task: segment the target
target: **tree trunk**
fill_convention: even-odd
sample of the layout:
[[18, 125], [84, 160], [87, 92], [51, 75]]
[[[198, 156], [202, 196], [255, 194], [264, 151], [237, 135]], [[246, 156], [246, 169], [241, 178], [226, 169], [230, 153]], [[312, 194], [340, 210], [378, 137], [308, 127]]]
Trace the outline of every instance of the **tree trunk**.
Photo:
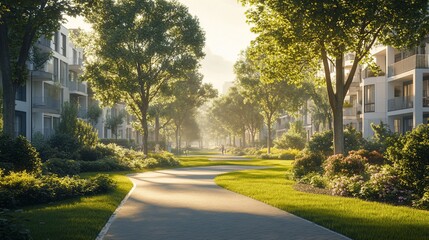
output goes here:
[[243, 129], [242, 138], [243, 139], [242, 146], [243, 148], [246, 147], [246, 133], [245, 129]]
[[147, 108], [146, 108], [142, 110], [142, 119], [143, 137], [143, 151], [146, 156], [148, 153], [148, 127], [147, 112]]
[[158, 144], [159, 143], [159, 139], [160, 125], [159, 117], [158, 114], [155, 118], [154, 134], [154, 140], [155, 144]]
[[233, 135], [233, 147], [236, 147], [236, 137], [237, 136]]
[[267, 142], [267, 154], [270, 154], [271, 152], [271, 130], [272, 132], [271, 127], [269, 123], [268, 127], [268, 131]]
[[179, 137], [179, 128], [176, 124], [175, 134], [176, 148], [176, 154], [178, 154], [179, 156], [180, 152]]
[[338, 104], [333, 112], [334, 114], [334, 126], [333, 130], [334, 142], [334, 154], [343, 154], [344, 152], [344, 138], [343, 117], [343, 102], [341, 101], [336, 103]]
[[4, 25], [0, 24], [0, 67], [2, 74], [3, 101], [3, 133], [9, 135], [13, 137], [15, 134], [15, 125], [14, 127], [15, 119], [15, 103], [16, 87], [13, 83], [10, 61], [9, 60], [10, 56], [9, 47], [7, 27]]

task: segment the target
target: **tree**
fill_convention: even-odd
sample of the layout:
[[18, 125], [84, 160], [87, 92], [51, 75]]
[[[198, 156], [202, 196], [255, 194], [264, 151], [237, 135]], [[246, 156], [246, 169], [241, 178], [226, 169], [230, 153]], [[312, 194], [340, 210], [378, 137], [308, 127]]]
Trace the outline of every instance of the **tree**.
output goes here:
[[87, 113], [88, 122], [93, 126], [95, 126], [97, 123], [99, 118], [102, 114], [102, 110], [99, 106], [98, 104], [94, 103], [90, 105], [89, 105]]
[[0, 68], [2, 76], [3, 100], [3, 118], [4, 124], [3, 133], [14, 136], [15, 112], [15, 101], [16, 91], [18, 87], [24, 84], [28, 76], [27, 62], [30, 60], [30, 54], [35, 48], [34, 43], [43, 35], [48, 38], [58, 29], [65, 15], [74, 15], [86, 8], [88, 9], [93, 3], [89, 0], [39, 0], [41, 1], [25, 0], [18, 1], [14, 0], [3, 0], [0, 6]]
[[283, 79], [276, 79], [270, 82], [265, 79], [270, 77], [270, 75], [265, 75], [258, 71], [258, 65], [264, 65], [264, 63], [267, 58], [263, 58], [259, 61], [255, 61], [251, 60], [247, 53], [243, 53], [240, 58], [236, 63], [234, 67], [236, 77], [243, 89], [243, 93], [248, 101], [257, 103], [260, 108], [266, 125], [268, 130], [267, 143], [267, 153], [270, 155], [272, 129], [274, 121], [279, 117], [282, 111], [296, 112], [301, 104], [303, 100], [298, 88], [288, 80], [288, 75], [283, 75]]
[[[273, 38], [278, 47], [291, 52], [290, 56], [322, 60], [330, 106], [334, 117], [334, 153], [344, 153], [343, 106], [345, 96], [352, 82], [358, 65], [368, 59], [370, 49], [376, 41], [396, 47], [410, 46], [418, 43], [428, 32], [429, 20], [427, 0], [406, 0], [402, 1], [388, 0], [361, 1], [355, 0], [350, 1], [330, 0], [315, 1], [305, 0], [300, 1], [292, 0], [240, 0], [244, 4], [249, 4], [251, 7], [247, 14], [249, 21], [256, 26], [252, 30], [259, 34], [257, 41], [262, 42]], [[343, 63], [346, 52], [354, 54], [353, 65], [348, 75], [344, 75]], [[331, 76], [332, 66], [335, 66], [335, 80]]]
[[117, 139], [117, 132], [119, 125], [121, 125], [123, 123], [125, 115], [125, 113], [124, 111], [120, 111], [114, 114], [113, 113], [107, 116], [106, 115], [106, 120], [105, 122], [106, 128], [111, 130], [112, 134], [116, 135], [115, 136], [115, 139]]
[[95, 32], [92, 36], [94, 49], [93, 53], [86, 65], [84, 76], [93, 86], [96, 98], [104, 104], [110, 105], [116, 102], [124, 102], [130, 114], [134, 115], [143, 132], [143, 153], [148, 154], [148, 112], [150, 104], [157, 98], [161, 91], [168, 83], [193, 70], [198, 66], [198, 62], [204, 55], [202, 51], [204, 43], [204, 35], [197, 20], [189, 14], [187, 8], [175, 1], [155, 0], [126, 0], [120, 1], [104, 0], [98, 9], [92, 14], [87, 17]]
[[185, 77], [174, 82], [170, 89], [170, 92], [173, 99], [170, 103], [167, 104], [167, 116], [171, 118], [175, 128], [176, 144], [177, 151], [181, 145], [179, 135], [182, 125], [186, 119], [189, 122], [194, 117], [196, 109], [202, 106], [208, 100], [217, 96], [217, 91], [209, 84], [202, 84], [202, 75], [194, 72], [189, 72]]

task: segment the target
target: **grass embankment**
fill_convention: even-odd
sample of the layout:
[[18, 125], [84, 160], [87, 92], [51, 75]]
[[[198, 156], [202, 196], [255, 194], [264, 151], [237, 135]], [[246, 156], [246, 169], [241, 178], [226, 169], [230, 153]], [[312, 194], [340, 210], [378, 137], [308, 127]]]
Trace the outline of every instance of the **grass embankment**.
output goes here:
[[229, 173], [220, 176], [216, 178], [216, 183], [221, 186], [232, 191], [248, 196], [304, 218], [354, 239], [358, 240], [381, 239], [408, 239], [413, 240], [429, 238], [429, 212], [405, 207], [401, 207], [385, 204], [373, 202], [369, 202], [357, 199], [299, 192], [293, 189], [294, 182], [290, 180], [285, 180], [285, 173], [289, 167], [280, 167], [272, 169], [250, 170], [241, 172]]
[[[25, 208], [21, 218], [28, 219], [25, 225], [30, 229], [33, 240], [41, 239], [82, 240], [95, 239], [98, 234], [119, 204], [132, 187], [131, 181], [125, 176], [126, 172], [120, 172], [116, 173], [108, 173], [117, 184], [116, 189], [108, 193], [94, 196], [83, 197], [69, 200], [62, 201], [50, 204], [40, 205]], [[85, 177], [88, 177], [95, 174], [85, 174]]]

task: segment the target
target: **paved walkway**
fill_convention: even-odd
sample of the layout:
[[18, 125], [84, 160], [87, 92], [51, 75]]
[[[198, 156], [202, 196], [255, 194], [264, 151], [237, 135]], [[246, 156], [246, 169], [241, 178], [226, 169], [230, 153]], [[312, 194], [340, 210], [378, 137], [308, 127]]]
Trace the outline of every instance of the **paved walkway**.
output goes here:
[[237, 240], [318, 239], [348, 239], [342, 236], [308, 221], [302, 219], [278, 209], [249, 198], [229, 191], [217, 186], [213, 180], [216, 175], [227, 172], [255, 168], [242, 166], [212, 166], [210, 167], [184, 168], [142, 173], [129, 176], [135, 184], [135, 188], [123, 206], [119, 208], [108, 230], [103, 239], [128, 240], [226, 240]]

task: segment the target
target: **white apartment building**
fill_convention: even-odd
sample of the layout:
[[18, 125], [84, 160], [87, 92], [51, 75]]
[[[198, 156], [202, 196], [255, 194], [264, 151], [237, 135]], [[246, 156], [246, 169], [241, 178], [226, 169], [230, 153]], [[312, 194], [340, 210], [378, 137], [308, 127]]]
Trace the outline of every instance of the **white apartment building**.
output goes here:
[[388, 124], [392, 131], [400, 133], [404, 133], [423, 123], [428, 123], [429, 117], [429, 60], [428, 56], [429, 50], [429, 45], [426, 40], [418, 47], [405, 51], [401, 51], [388, 46], [377, 45], [373, 48], [371, 53], [376, 63], [381, 69], [381, 74], [375, 76], [371, 71], [364, 69], [362, 73], [363, 82], [362, 87], [364, 92], [363, 125], [363, 133], [364, 137], [369, 137], [373, 135], [370, 124], [383, 122]]
[[86, 83], [79, 80], [79, 76], [82, 72], [82, 63], [83, 53], [81, 49], [75, 47], [69, 38], [69, 31], [62, 26], [53, 36], [52, 39], [40, 38], [35, 45], [41, 52], [46, 52], [51, 53], [51, 58], [41, 67], [37, 69], [32, 63], [27, 64], [30, 71], [29, 77], [25, 85], [19, 88], [16, 95], [16, 115], [15, 130], [16, 134], [24, 135], [31, 140], [33, 135], [38, 132], [47, 137], [52, 135], [60, 120], [61, 107], [64, 102], [73, 102], [78, 104], [79, 108], [79, 117], [85, 118], [87, 106], [87, 87]]

